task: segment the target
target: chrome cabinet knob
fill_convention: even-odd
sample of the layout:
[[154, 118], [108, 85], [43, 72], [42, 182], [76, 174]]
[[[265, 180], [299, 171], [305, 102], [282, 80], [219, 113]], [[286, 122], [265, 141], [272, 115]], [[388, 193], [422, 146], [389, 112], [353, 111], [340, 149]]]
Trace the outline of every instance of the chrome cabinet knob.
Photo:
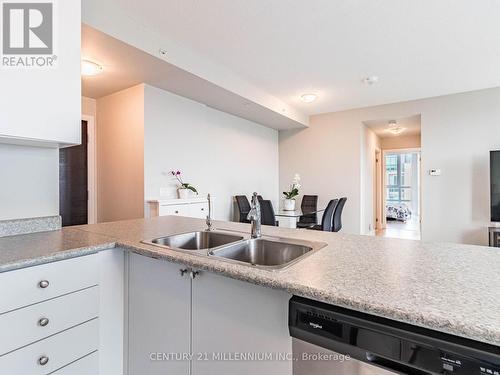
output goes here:
[[181, 269], [180, 272], [181, 277], [188, 272], [188, 269]]
[[47, 288], [50, 284], [48, 280], [41, 280], [38, 285], [39, 285], [39, 287], [43, 289]]
[[198, 271], [191, 271], [190, 276], [192, 280], [193, 278], [193, 280], [201, 273]]
[[39, 319], [38, 324], [39, 326], [44, 327], [48, 325], [49, 321], [49, 319], [44, 317]]
[[49, 362], [49, 358], [46, 356], [40, 356], [38, 360], [38, 364], [43, 366], [47, 364]]

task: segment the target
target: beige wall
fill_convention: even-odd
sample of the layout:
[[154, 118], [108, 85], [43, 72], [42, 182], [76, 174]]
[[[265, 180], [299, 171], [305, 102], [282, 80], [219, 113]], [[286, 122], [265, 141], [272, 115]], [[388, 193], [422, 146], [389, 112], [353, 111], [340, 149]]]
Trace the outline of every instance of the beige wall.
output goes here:
[[91, 116], [95, 118], [97, 114], [97, 100], [92, 98], [84, 97], [82, 95], [82, 115], [84, 115]]
[[364, 125], [362, 136], [362, 144], [361, 171], [361, 202], [360, 211], [361, 225], [360, 232], [363, 234], [374, 234], [376, 227], [376, 221], [375, 202], [376, 198], [375, 194], [376, 168], [376, 151], [381, 149], [381, 139], [369, 128]]
[[144, 217], [144, 186], [143, 182], [144, 168], [144, 148], [143, 144], [144, 134], [144, 88], [142, 84], [110, 95], [97, 100], [97, 115], [98, 119], [97, 132], [97, 177], [98, 222], [103, 222]]
[[[360, 215], [363, 200], [362, 195], [366, 188], [361, 185], [369, 183], [360, 179], [361, 157], [361, 134], [364, 121], [380, 118], [401, 118], [421, 114], [422, 122], [421, 148], [422, 152], [422, 239], [432, 241], [443, 241], [487, 245], [487, 226], [489, 222], [489, 150], [500, 149], [500, 88], [467, 93], [320, 115], [311, 117], [311, 127], [302, 131], [287, 131], [280, 134], [280, 187], [286, 184], [292, 171], [305, 171], [303, 181], [310, 192], [317, 192], [323, 201], [333, 195], [346, 195], [352, 198], [346, 205], [346, 231], [361, 233], [364, 215]], [[442, 169], [442, 176], [429, 176], [428, 171], [435, 168]]]
[[381, 148], [387, 150], [396, 149], [421, 148], [421, 137], [419, 133], [418, 135], [388, 137], [385, 137], [380, 139]]

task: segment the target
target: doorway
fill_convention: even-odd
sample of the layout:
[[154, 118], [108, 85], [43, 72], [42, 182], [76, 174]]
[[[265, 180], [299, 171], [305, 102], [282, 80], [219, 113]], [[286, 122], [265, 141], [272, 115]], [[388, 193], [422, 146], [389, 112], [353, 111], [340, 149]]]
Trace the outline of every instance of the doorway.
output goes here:
[[385, 150], [383, 153], [382, 178], [383, 176], [382, 195], [383, 203], [382, 205], [383, 213], [382, 217], [384, 224], [377, 234], [384, 237], [401, 238], [419, 240], [421, 237], [420, 225], [421, 221], [421, 164], [420, 149], [408, 149], [404, 150]]
[[95, 170], [95, 140], [94, 121], [93, 117], [85, 116], [81, 123], [81, 144], [75, 146], [59, 149], [59, 213], [62, 219], [62, 226], [66, 226], [90, 224], [95, 222], [95, 180], [94, 176]]

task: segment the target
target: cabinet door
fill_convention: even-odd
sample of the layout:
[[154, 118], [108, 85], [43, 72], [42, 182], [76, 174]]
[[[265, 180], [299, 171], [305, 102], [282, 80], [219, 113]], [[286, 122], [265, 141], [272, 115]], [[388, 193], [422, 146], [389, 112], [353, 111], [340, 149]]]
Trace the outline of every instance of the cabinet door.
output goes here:
[[208, 214], [208, 203], [195, 203], [189, 205], [189, 216], [195, 218], [200, 218], [205, 219]]
[[[81, 115], [81, 57], [80, 53], [81, 35], [81, 0], [76, 0], [70, 1], [53, 1], [52, 11], [43, 13], [41, 21], [43, 26], [53, 29], [52, 39], [41, 43], [52, 42], [54, 49], [49, 56], [56, 57], [56, 66], [50, 67], [23, 67], [19, 65], [10, 67], [4, 66], [4, 60], [13, 57], [16, 62], [18, 55], [3, 55], [0, 70], [0, 102], [2, 106], [0, 113], [0, 142], [4, 142], [24, 144], [33, 144], [34, 139], [36, 145], [64, 145], [80, 143]], [[29, 48], [28, 43], [22, 47]]]
[[[258, 286], [209, 273], [203, 272], [192, 283], [192, 347], [193, 352], [192, 375], [212, 374], [223, 375], [252, 375], [259, 374], [292, 375], [292, 362], [278, 357], [281, 353], [292, 353], [291, 340], [288, 330], [288, 302], [290, 295], [284, 292]], [[273, 356], [272, 360], [262, 360], [258, 358], [248, 361], [234, 360], [236, 355], [246, 355], [251, 353], [263, 353]]]
[[171, 355], [188, 356], [190, 351], [190, 331], [191, 281], [188, 275], [181, 276], [180, 269], [184, 268], [180, 265], [135, 254], [130, 254], [128, 302], [129, 306], [128, 315], [128, 340], [129, 356], [128, 361], [129, 375], [139, 375], [143, 374], [154, 375], [189, 375], [189, 358], [177, 358], [167, 357]]

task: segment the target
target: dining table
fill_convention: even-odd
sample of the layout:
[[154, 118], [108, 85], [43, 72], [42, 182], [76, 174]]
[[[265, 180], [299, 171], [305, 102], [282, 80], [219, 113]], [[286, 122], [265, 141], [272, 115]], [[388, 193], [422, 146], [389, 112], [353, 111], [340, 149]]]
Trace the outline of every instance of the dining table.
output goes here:
[[303, 209], [287, 210], [280, 208], [275, 214], [276, 219], [278, 222], [278, 226], [280, 227], [293, 228], [297, 228], [297, 224], [301, 216], [313, 214], [323, 213], [325, 211], [326, 207], [324, 208], [313, 209], [301, 210]]

